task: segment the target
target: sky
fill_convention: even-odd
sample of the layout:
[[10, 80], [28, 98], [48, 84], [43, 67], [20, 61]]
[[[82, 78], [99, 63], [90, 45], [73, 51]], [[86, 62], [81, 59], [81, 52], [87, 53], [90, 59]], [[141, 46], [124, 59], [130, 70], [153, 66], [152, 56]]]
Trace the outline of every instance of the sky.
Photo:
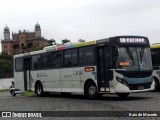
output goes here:
[[[11, 34], [13, 32], [18, 33], [19, 30], [26, 30], [31, 32], [34, 31], [35, 24], [38, 22], [40, 24], [42, 36], [48, 39], [55, 39], [57, 43], [61, 43], [61, 40], [66, 39], [72, 40], [70, 41], [75, 43], [79, 39], [83, 39], [87, 41], [95, 40], [121, 35], [134, 35], [145, 36], [149, 38], [151, 44], [154, 43], [160, 43], [160, 0], [1, 0], [0, 9], [0, 39], [4, 39], [3, 32], [6, 25], [9, 27]], [[0, 47], [1, 50], [1, 44]]]

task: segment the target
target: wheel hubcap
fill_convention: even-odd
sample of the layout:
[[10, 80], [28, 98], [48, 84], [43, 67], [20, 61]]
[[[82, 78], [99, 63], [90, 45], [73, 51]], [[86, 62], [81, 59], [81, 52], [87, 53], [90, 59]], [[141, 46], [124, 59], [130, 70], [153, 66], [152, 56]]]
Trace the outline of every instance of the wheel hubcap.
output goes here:
[[155, 85], [154, 83], [156, 89], [157, 85], [157, 84], [155, 80], [154, 79]]
[[37, 93], [40, 94], [41, 94], [42, 90], [42, 88], [43, 87], [39, 86], [38, 86], [37, 90], [38, 88]]
[[96, 88], [93, 86], [92, 85], [89, 89], [89, 94], [94, 95], [96, 91]]

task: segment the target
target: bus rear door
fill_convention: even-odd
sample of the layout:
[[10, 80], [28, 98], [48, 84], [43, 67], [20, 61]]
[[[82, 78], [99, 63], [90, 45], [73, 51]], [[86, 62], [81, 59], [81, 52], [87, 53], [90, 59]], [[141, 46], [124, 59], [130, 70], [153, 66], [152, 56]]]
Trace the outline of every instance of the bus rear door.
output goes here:
[[31, 58], [24, 58], [24, 90], [31, 90], [31, 82], [30, 77], [31, 63]]

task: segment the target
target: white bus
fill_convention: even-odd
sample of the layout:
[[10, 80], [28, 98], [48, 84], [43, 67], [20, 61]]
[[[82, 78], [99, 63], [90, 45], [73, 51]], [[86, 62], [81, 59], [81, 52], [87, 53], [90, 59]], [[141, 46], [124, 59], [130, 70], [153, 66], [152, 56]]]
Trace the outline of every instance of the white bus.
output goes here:
[[110, 38], [93, 41], [74, 44], [67, 44], [47, 47], [42, 50], [38, 51], [21, 54], [14, 56], [14, 76], [15, 84], [16, 88], [23, 90], [31, 90], [36, 92], [37, 96], [42, 96], [46, 92], [74, 93], [80, 94], [84, 94], [88, 98], [93, 99], [97, 97], [101, 94], [114, 93], [121, 97], [127, 97], [130, 93], [135, 92], [140, 92], [152, 90], [154, 89], [154, 85], [152, 73], [152, 65], [150, 47], [149, 43], [148, 38], [140, 36], [118, 36], [114, 37], [110, 37]]
[[160, 43], [154, 43], [156, 44], [152, 44], [151, 47], [151, 52], [152, 60], [153, 70], [153, 74], [155, 82], [155, 91], [159, 91], [160, 89]]

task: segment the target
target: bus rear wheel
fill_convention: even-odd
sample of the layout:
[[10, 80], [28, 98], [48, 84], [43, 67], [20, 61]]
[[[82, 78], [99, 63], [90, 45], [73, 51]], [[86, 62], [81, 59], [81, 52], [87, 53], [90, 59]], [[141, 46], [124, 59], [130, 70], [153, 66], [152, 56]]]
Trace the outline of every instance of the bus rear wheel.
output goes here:
[[43, 91], [43, 87], [41, 83], [37, 83], [36, 88], [36, 92], [37, 96], [43, 96], [44, 92]]
[[98, 96], [97, 89], [96, 85], [92, 82], [89, 82], [85, 87], [84, 93], [85, 91], [85, 96], [89, 99], [96, 99]]
[[125, 98], [131, 93], [117, 93], [117, 95], [121, 98]]

